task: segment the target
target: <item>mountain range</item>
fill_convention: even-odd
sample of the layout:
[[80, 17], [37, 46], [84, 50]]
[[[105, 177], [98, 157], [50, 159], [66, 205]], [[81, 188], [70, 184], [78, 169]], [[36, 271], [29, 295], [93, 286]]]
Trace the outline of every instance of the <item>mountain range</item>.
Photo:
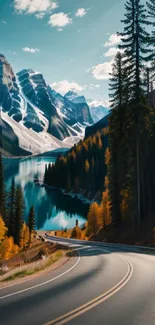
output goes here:
[[103, 111], [103, 117], [105, 114], [104, 108], [99, 110], [99, 116], [94, 118], [92, 113], [95, 107], [91, 110], [84, 96], [78, 96], [75, 92], [71, 91], [68, 92], [63, 96], [55, 91], [46, 83], [42, 74], [29, 69], [24, 69], [16, 74], [11, 66], [6, 59], [4, 55], [0, 54], [0, 107], [1, 111], [0, 132], [0, 145], [6, 150], [15, 155], [19, 154], [19, 149], [21, 149], [21, 155], [30, 153], [35, 154], [49, 151], [54, 149], [61, 148], [70, 147], [84, 137], [85, 128], [100, 119], [101, 111]]

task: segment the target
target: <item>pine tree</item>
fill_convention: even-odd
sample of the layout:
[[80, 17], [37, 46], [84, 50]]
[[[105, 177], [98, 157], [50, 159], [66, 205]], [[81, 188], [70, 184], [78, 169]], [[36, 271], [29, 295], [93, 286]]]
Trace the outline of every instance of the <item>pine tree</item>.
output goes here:
[[128, 123], [131, 129], [135, 129], [131, 137], [135, 136], [134, 137], [134, 145], [132, 153], [130, 157], [130, 166], [129, 170], [132, 171], [132, 180], [131, 184], [133, 184], [136, 178], [136, 196], [133, 191], [134, 185], [132, 188], [130, 197], [136, 197], [137, 207], [136, 211], [137, 221], [137, 225], [140, 226], [141, 214], [141, 181], [140, 158], [140, 146], [141, 144], [140, 127], [142, 123], [141, 119], [142, 117], [144, 107], [139, 103], [143, 101], [144, 96], [143, 81], [142, 75], [144, 64], [150, 60], [151, 56], [151, 49], [149, 49], [150, 36], [146, 29], [147, 24], [148, 26], [148, 21], [144, 5], [142, 5], [140, 0], [128, 0], [125, 5], [125, 19], [123, 20], [124, 26], [124, 32], [119, 34], [122, 36], [122, 44], [118, 47], [124, 50], [125, 62], [127, 69], [128, 74], [131, 87], [131, 91], [130, 106], [131, 102], [136, 104], [132, 111], [130, 107], [131, 115], [128, 114]]
[[[155, 43], [155, 0], [148, 0], [146, 3], [148, 18], [151, 20], [148, 22], [150, 26], [151, 24], [153, 28], [150, 38], [150, 43], [154, 48]], [[152, 57], [153, 61], [155, 58], [155, 53], [153, 48]]]
[[30, 209], [28, 219], [29, 234], [29, 244], [31, 244], [31, 241], [32, 233], [35, 227], [35, 213], [33, 205]]
[[[127, 76], [126, 68], [124, 62], [124, 56], [122, 53], [118, 52], [115, 58], [113, 66], [112, 73], [110, 79], [110, 94], [112, 105], [112, 110], [111, 114], [109, 118], [109, 153], [110, 151], [109, 161], [107, 165], [108, 176], [109, 180], [109, 196], [111, 200], [111, 208], [112, 220], [117, 223], [121, 222], [120, 205], [120, 176], [121, 170], [120, 166], [123, 162], [125, 158], [122, 148], [123, 148], [123, 141], [125, 129], [125, 117], [128, 101], [128, 95], [130, 88], [128, 84], [126, 74]], [[104, 192], [105, 197], [107, 192]]]
[[14, 237], [15, 233], [15, 228], [16, 212], [16, 190], [14, 178], [13, 177], [12, 182], [9, 195], [9, 200], [8, 204], [9, 212], [9, 223], [8, 232], [8, 236], [10, 236]]
[[146, 27], [148, 23], [146, 12], [144, 5], [142, 5], [140, 0], [128, 0], [125, 5], [125, 19], [121, 21], [124, 23], [124, 29], [123, 33], [118, 33], [122, 37], [121, 41], [123, 42], [119, 46], [120, 49], [123, 49], [125, 57], [125, 63], [127, 66], [127, 70], [130, 84], [132, 88], [133, 98], [137, 103], [139, 103], [143, 94], [142, 83], [142, 78], [141, 76], [144, 64], [146, 62], [149, 60], [151, 51], [148, 47], [150, 36], [148, 32], [146, 31]]
[[1, 152], [0, 155], [0, 213], [3, 218], [5, 223], [6, 223], [6, 227], [8, 223], [6, 209], [6, 195], [4, 179], [4, 173], [2, 157]]
[[115, 59], [113, 64], [112, 73], [110, 73], [110, 82], [109, 86], [111, 93], [110, 92], [111, 103], [111, 107], [119, 107], [119, 109], [121, 109], [124, 103], [125, 101], [126, 103], [125, 92], [126, 88], [125, 90], [126, 82], [125, 84], [126, 79], [125, 66], [123, 60], [123, 55], [120, 51], [116, 54]]
[[24, 202], [23, 193], [21, 188], [22, 187], [18, 185], [16, 189], [16, 202], [15, 219], [15, 225], [14, 240], [16, 245], [20, 246], [20, 239], [21, 231], [23, 220], [24, 206]]

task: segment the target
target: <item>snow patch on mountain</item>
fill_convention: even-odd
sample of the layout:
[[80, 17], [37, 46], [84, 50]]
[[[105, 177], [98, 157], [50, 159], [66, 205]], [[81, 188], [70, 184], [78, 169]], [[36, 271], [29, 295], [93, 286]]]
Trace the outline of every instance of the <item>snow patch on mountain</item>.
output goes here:
[[8, 123], [11, 127], [18, 138], [19, 140], [19, 144], [21, 148], [30, 152], [33, 154], [36, 154], [45, 152], [60, 148], [64, 148], [68, 147], [69, 148], [71, 147], [73, 143], [77, 143], [80, 139], [84, 138], [80, 135], [73, 137], [69, 137], [64, 140], [66, 141], [61, 141], [55, 137], [44, 131], [38, 133], [32, 130], [27, 128], [23, 125], [17, 122], [10, 117], [9, 117], [7, 113], [1, 112], [2, 120]]

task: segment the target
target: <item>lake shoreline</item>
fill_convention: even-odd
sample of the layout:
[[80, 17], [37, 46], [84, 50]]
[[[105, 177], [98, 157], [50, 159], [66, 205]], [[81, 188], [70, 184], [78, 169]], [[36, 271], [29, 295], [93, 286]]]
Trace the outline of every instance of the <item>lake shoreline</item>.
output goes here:
[[38, 180], [34, 180], [34, 182], [37, 186], [42, 187], [48, 188], [54, 191], [57, 191], [61, 193], [65, 196], [69, 196], [73, 198], [74, 199], [78, 199], [81, 203], [90, 205], [95, 202], [99, 202], [97, 200], [93, 199], [88, 199], [88, 197], [83, 195], [82, 193], [76, 193], [72, 191], [68, 192], [64, 189], [57, 187], [51, 186], [46, 184], [42, 181]]
[[[24, 211], [23, 220], [27, 221], [27, 217], [30, 209], [33, 204], [35, 209], [36, 219], [36, 229], [53, 229], [51, 230], [66, 228], [72, 228], [78, 218], [80, 226], [84, 224], [87, 218], [88, 208], [89, 210], [90, 201], [86, 200], [83, 198], [79, 199], [76, 195], [72, 193], [64, 195], [62, 190], [53, 190], [44, 186], [43, 182], [44, 178], [44, 174], [46, 165], [50, 163], [54, 164], [55, 160], [50, 157], [41, 157], [29, 158], [21, 160], [12, 159], [8, 161], [5, 159], [4, 163], [5, 165], [4, 172], [6, 191], [10, 191], [13, 177], [16, 186], [21, 186], [24, 195], [25, 207]], [[36, 186], [36, 181], [41, 186]], [[83, 200], [85, 200], [85, 205], [83, 201]]]

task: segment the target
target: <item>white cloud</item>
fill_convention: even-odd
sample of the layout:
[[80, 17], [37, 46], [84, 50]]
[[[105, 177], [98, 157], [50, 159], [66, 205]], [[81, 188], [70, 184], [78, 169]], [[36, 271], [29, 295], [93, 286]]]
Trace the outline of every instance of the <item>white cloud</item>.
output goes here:
[[74, 81], [70, 82], [66, 80], [62, 80], [64, 81], [56, 82], [52, 83], [51, 86], [53, 89], [62, 94], [64, 94], [71, 90], [71, 91], [80, 92], [86, 88], [86, 84], [85, 86], [82, 86], [75, 82]]
[[107, 100], [94, 100], [89, 102], [89, 106], [96, 107], [100, 106], [109, 107], [110, 106], [110, 102]]
[[22, 49], [23, 51], [29, 53], [33, 54], [37, 52], [39, 52], [41, 51], [37, 48], [32, 48], [26, 47]]
[[75, 16], [78, 17], [83, 17], [87, 14], [87, 10], [83, 8], [79, 8], [76, 13]]
[[61, 28], [67, 25], [72, 23], [72, 19], [70, 18], [69, 18], [68, 14], [66, 14], [62, 12], [59, 13], [51, 15], [49, 21], [49, 25], [51, 25], [53, 27], [59, 27]]
[[14, 0], [14, 6], [15, 8], [18, 13], [35, 14], [39, 13], [48, 12], [57, 8], [58, 6], [57, 2], [56, 2], [52, 0]]
[[121, 36], [120, 36], [115, 33], [113, 34], [111, 34], [108, 41], [103, 45], [106, 47], [108, 47], [119, 44], [121, 40]]
[[60, 32], [62, 32], [63, 29], [61, 28], [56, 29]]
[[113, 60], [109, 61], [111, 62], [105, 62], [101, 64], [99, 64], [95, 66], [93, 66], [91, 70], [94, 78], [98, 80], [105, 80], [109, 79], [109, 73], [113, 72], [112, 71], [112, 68]]
[[2, 23], [3, 24], [7, 24], [7, 22], [3, 20]]
[[113, 47], [109, 49], [104, 55], [105, 57], [109, 57], [114, 56], [117, 54], [118, 50], [119, 49]]

